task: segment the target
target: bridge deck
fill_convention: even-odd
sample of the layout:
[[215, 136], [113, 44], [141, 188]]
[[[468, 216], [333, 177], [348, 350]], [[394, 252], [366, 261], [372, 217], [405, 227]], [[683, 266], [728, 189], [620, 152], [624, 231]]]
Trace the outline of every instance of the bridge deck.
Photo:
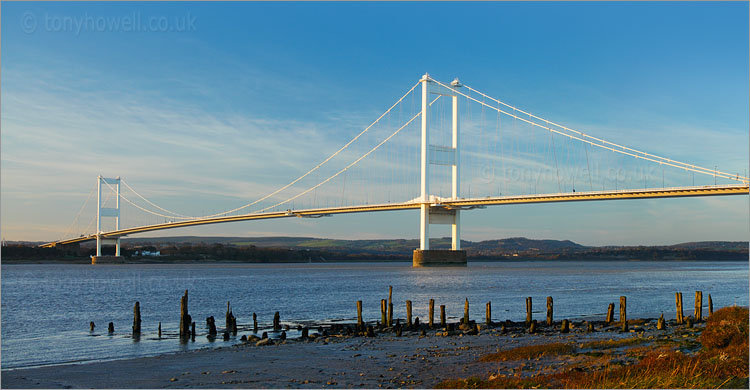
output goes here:
[[[429, 203], [431, 207], [452, 208], [470, 208], [497, 205], [607, 200], [626, 199], [665, 198], [727, 195], [746, 195], [750, 193], [749, 185], [744, 184], [732, 185], [700, 186], [652, 189], [578, 192], [534, 195], [485, 197], [481, 198], [462, 198], [455, 200], [445, 199]], [[105, 238], [113, 238], [133, 234], [192, 226], [263, 219], [269, 219], [299, 217], [309, 217], [314, 218], [328, 215], [398, 210], [419, 209], [422, 203], [418, 202], [397, 203], [297, 210], [250, 214], [191, 220], [143, 226], [106, 232], [100, 235]], [[47, 247], [84, 242], [96, 239], [96, 234], [52, 242], [40, 246]]]

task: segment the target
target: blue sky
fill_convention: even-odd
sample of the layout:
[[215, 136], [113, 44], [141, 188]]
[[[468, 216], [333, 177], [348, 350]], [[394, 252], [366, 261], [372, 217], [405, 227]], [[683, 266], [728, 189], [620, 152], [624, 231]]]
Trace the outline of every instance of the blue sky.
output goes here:
[[[99, 175], [122, 177], [156, 203], [191, 215], [215, 212], [245, 204], [298, 177], [357, 134], [426, 73], [447, 82], [455, 77], [513, 105], [590, 134], [679, 160], [742, 174], [748, 166], [748, 6], [747, 2], [525, 3], [30, 3], [2, 3], [1, 179], [2, 237], [9, 240], [52, 240], [65, 233]], [[747, 240], [749, 226], [747, 197], [604, 202], [498, 207], [463, 214], [463, 239], [475, 240], [519, 236], [573, 240], [588, 245], [631, 244], [664, 244], [700, 240]], [[393, 212], [308, 220], [288, 220], [237, 223], [164, 232], [159, 235], [286, 235], [347, 238], [418, 237], [418, 213]], [[446, 228], [436, 227], [432, 237], [448, 235]], [[127, 20], [145, 31], [133, 31]]]

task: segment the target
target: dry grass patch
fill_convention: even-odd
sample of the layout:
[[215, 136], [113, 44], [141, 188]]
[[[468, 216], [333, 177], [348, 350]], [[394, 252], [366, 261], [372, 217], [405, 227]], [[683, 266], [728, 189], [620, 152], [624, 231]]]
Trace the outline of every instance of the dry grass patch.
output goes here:
[[633, 338], [613, 339], [598, 341], [589, 342], [581, 344], [580, 347], [582, 349], [607, 349], [616, 348], [638, 344], [643, 343], [649, 341], [648, 339], [636, 337], [631, 337]]
[[[603, 368], [593, 368], [589, 371], [571, 370], [564, 372], [526, 377], [517, 376], [505, 377], [496, 377], [490, 380], [474, 378], [445, 381], [436, 387], [441, 388], [743, 388], [748, 389], [748, 369], [749, 361], [748, 338], [749, 313], [747, 308], [730, 307], [722, 309], [714, 313], [707, 322], [706, 327], [699, 339], [703, 347], [699, 352], [693, 355], [685, 354], [666, 346], [649, 352], [635, 365], [608, 365]], [[532, 349], [522, 353], [524, 347], [506, 351], [506, 359], [499, 358], [494, 360], [505, 360], [533, 356], [544, 354], [545, 346], [535, 346], [540, 353], [532, 355]], [[619, 346], [635, 344], [644, 339], [630, 338], [607, 342], [587, 343], [589, 348], [610, 348], [614, 345]], [[560, 354], [573, 349], [572, 345], [559, 344], [553, 350]]]
[[571, 353], [575, 351], [575, 347], [571, 344], [557, 343], [545, 344], [519, 347], [490, 354], [480, 357], [479, 361], [484, 362], [499, 361], [516, 360], [536, 358], [536, 357], [558, 355]]

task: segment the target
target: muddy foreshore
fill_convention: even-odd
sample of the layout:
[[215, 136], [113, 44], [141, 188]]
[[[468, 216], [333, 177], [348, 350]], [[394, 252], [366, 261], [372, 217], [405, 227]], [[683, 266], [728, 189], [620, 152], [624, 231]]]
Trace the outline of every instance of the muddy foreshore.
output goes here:
[[[589, 322], [572, 321], [570, 333], [560, 333], [560, 322], [548, 327], [540, 323], [536, 334], [530, 334], [523, 323], [509, 323], [504, 333], [499, 323], [489, 327], [480, 325], [480, 332], [475, 336], [458, 330], [447, 333], [444, 329], [430, 329], [423, 325], [419, 330], [403, 331], [401, 336], [387, 329], [371, 337], [347, 335], [347, 326], [324, 329], [321, 335], [314, 333], [307, 339], [274, 340], [272, 345], [257, 346], [255, 341], [222, 348], [214, 348], [149, 357], [99, 362], [2, 370], [2, 388], [236, 388], [430, 388], [445, 380], [475, 376], [482, 378], [499, 375], [530, 375], [541, 372], [552, 372], [573, 369], [596, 369], [581, 367], [580, 359], [572, 358], [546, 357], [498, 362], [478, 362], [480, 356], [522, 346], [555, 343], [568, 343], [581, 346], [588, 342], [637, 338], [633, 344], [641, 348], [666, 342], [681, 346], [682, 352], [689, 353], [698, 348], [694, 338], [700, 333], [701, 323], [690, 330], [669, 320], [666, 330], [656, 330], [657, 319], [629, 320], [629, 332], [622, 332], [617, 325], [593, 321], [594, 332], [587, 331]], [[622, 365], [634, 364], [637, 360], [620, 348], [608, 352]], [[593, 354], [582, 349], [580, 357]]]

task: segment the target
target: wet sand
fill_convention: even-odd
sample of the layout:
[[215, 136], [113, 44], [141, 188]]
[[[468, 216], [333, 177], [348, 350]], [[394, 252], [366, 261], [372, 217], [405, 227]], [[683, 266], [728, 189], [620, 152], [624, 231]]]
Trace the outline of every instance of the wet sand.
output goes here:
[[577, 323], [571, 333], [561, 335], [557, 329], [543, 328], [539, 334], [528, 335], [520, 325], [504, 335], [499, 328], [484, 329], [476, 336], [460, 334], [444, 337], [439, 330], [426, 330], [427, 336], [421, 338], [418, 332], [404, 332], [401, 338], [392, 333], [382, 333], [373, 338], [342, 336], [319, 337], [313, 341], [292, 340], [267, 346], [257, 346], [253, 343], [134, 359], [9, 370], [2, 371], [2, 388], [9, 388], [248, 388], [429, 388], [447, 379], [503, 375], [525, 370], [530, 373], [565, 369], [575, 362], [546, 358], [531, 361], [477, 362], [479, 356], [524, 345], [564, 342], [576, 343], [632, 337], [648, 339], [684, 336], [674, 334], [674, 326], [665, 331], [656, 331], [656, 319], [643, 324], [634, 326], [626, 334], [598, 323], [596, 332], [586, 333], [584, 323]]

